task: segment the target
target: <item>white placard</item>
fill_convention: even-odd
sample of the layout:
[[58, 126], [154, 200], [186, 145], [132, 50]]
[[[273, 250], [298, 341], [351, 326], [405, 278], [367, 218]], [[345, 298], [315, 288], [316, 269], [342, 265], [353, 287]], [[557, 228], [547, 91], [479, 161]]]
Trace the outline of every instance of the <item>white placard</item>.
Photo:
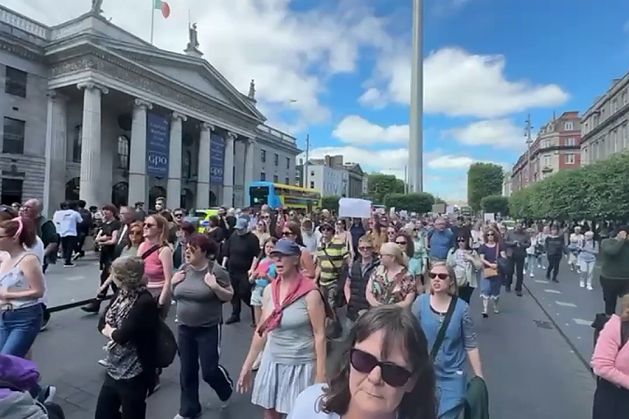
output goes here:
[[495, 220], [495, 214], [493, 213], [484, 213], [484, 221], [487, 222], [494, 222]]
[[371, 217], [371, 201], [367, 200], [360, 199], [354, 198], [341, 198], [339, 201], [339, 217], [344, 218], [364, 218], [366, 219]]

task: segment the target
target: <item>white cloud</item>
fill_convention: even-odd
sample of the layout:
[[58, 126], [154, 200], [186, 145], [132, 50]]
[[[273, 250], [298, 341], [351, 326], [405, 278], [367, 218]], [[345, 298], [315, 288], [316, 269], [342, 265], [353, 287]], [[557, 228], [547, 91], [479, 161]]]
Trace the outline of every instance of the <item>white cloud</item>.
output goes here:
[[360, 144], [389, 143], [404, 143], [408, 142], [409, 134], [409, 125], [397, 125], [383, 126], [372, 123], [357, 115], [351, 115], [344, 118], [333, 131], [333, 135], [345, 143]]
[[507, 148], [522, 151], [525, 147], [525, 141], [522, 128], [514, 124], [512, 120], [508, 119], [496, 119], [492, 120], [482, 120], [471, 123], [465, 126], [453, 128], [445, 131], [442, 135], [447, 138], [452, 138], [465, 145], [477, 146], [481, 146], [485, 145], [497, 148]]
[[[484, 118], [490, 118], [521, 111], [530, 108], [556, 106], [565, 103], [569, 96], [561, 87], [555, 84], [536, 84], [526, 80], [508, 80], [505, 73], [506, 59], [503, 55], [489, 55], [473, 54], [460, 48], [448, 47], [431, 52], [424, 60], [424, 105], [426, 113], [441, 114], [449, 116], [474, 116]], [[406, 47], [386, 52], [378, 61], [376, 73], [373, 80], [368, 84], [361, 103], [372, 104], [369, 99], [377, 98], [380, 107], [384, 101], [406, 105], [410, 100], [410, 52]]]
[[[361, 47], [368, 46], [384, 48], [389, 38], [384, 29], [384, 20], [375, 17], [368, 8], [354, 5], [348, 1], [339, 2], [334, 8], [299, 11], [290, 10], [291, 0], [240, 0], [236, 1], [216, 0], [170, 1], [172, 13], [167, 20], [155, 11], [155, 45], [165, 49], [180, 52], [184, 49], [188, 40], [188, 12], [198, 25], [200, 48], [205, 53], [204, 57], [241, 91], [246, 93], [251, 79], [256, 79], [257, 97], [261, 106], [294, 114], [297, 120], [290, 125], [301, 127], [329, 120], [331, 112], [319, 99], [326, 91], [327, 77], [332, 74], [355, 72]], [[3, 0], [2, 5], [47, 24], [59, 24], [89, 10], [89, 0], [60, 0], [53, 2], [46, 0]], [[111, 19], [113, 23], [148, 41], [150, 30], [149, 1], [108, 0], [103, 2], [104, 16]]]
[[473, 158], [466, 156], [446, 155], [442, 155], [428, 161], [428, 167], [434, 169], [467, 169], [475, 161]]

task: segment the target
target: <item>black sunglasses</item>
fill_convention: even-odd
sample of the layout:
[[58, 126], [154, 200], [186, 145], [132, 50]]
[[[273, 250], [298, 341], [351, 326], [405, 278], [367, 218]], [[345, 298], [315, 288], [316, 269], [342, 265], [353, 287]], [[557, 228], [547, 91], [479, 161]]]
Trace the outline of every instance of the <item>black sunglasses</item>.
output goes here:
[[396, 241], [396, 244], [402, 245], [406, 245], [408, 243], [405, 241]]
[[372, 355], [353, 347], [350, 351], [350, 365], [357, 371], [364, 374], [369, 374], [375, 367], [379, 366], [381, 370], [381, 376], [383, 381], [387, 384], [393, 387], [400, 387], [406, 384], [412, 374], [412, 373], [405, 368], [390, 362], [380, 361]]
[[463, 243], [467, 241], [464, 239], [459, 239], [456, 241], [460, 243], [463, 242]]
[[441, 280], [445, 280], [449, 278], [449, 275], [445, 273], [438, 273], [429, 272], [429, 274], [428, 274], [431, 279], [439, 278]]
[[285, 237], [292, 235], [292, 232], [290, 232], [284, 231], [286, 232], [282, 232], [282, 236]]

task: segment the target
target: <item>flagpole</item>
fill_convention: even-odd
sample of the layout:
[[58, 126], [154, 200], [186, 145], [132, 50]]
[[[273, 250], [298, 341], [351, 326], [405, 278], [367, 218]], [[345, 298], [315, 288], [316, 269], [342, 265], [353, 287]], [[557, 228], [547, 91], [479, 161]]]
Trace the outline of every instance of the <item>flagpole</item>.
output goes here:
[[150, 43], [153, 44], [154, 26], [154, 11], [155, 13], [154, 6], [154, 0], [150, 0], [151, 4], [151, 28], [150, 39]]

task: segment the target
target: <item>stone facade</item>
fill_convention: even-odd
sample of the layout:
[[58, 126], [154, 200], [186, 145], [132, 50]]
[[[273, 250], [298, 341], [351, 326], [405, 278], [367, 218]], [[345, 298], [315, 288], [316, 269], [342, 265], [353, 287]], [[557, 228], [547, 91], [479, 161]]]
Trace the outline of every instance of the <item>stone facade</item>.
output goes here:
[[[84, 199], [91, 205], [101, 205], [108, 202], [119, 204], [142, 201], [152, 204], [156, 196], [166, 195], [168, 206], [207, 207], [211, 205], [244, 206], [248, 201], [246, 185], [263, 175], [276, 176], [279, 182], [294, 184], [295, 158], [299, 151], [294, 138], [264, 124], [265, 117], [256, 109], [253, 84], [249, 96], [240, 93], [209, 63], [195, 54], [187, 55], [161, 50], [112, 24], [97, 13], [90, 12], [55, 27], [48, 27], [0, 6], [0, 112], [5, 121], [0, 127], [3, 147], [0, 159], [1, 178], [23, 181], [18, 195], [2, 192], [3, 200], [35, 198], [43, 199], [47, 212], [51, 212], [65, 199]], [[155, 125], [150, 123], [151, 118], [163, 121], [166, 146], [163, 154], [157, 154], [148, 138], [155, 135]], [[275, 153], [279, 154], [277, 167], [268, 167], [268, 160]], [[7, 188], [16, 188], [16, 183], [2, 182]], [[23, 144], [23, 150], [14, 149], [16, 144]], [[264, 149], [267, 161], [261, 161]]]

